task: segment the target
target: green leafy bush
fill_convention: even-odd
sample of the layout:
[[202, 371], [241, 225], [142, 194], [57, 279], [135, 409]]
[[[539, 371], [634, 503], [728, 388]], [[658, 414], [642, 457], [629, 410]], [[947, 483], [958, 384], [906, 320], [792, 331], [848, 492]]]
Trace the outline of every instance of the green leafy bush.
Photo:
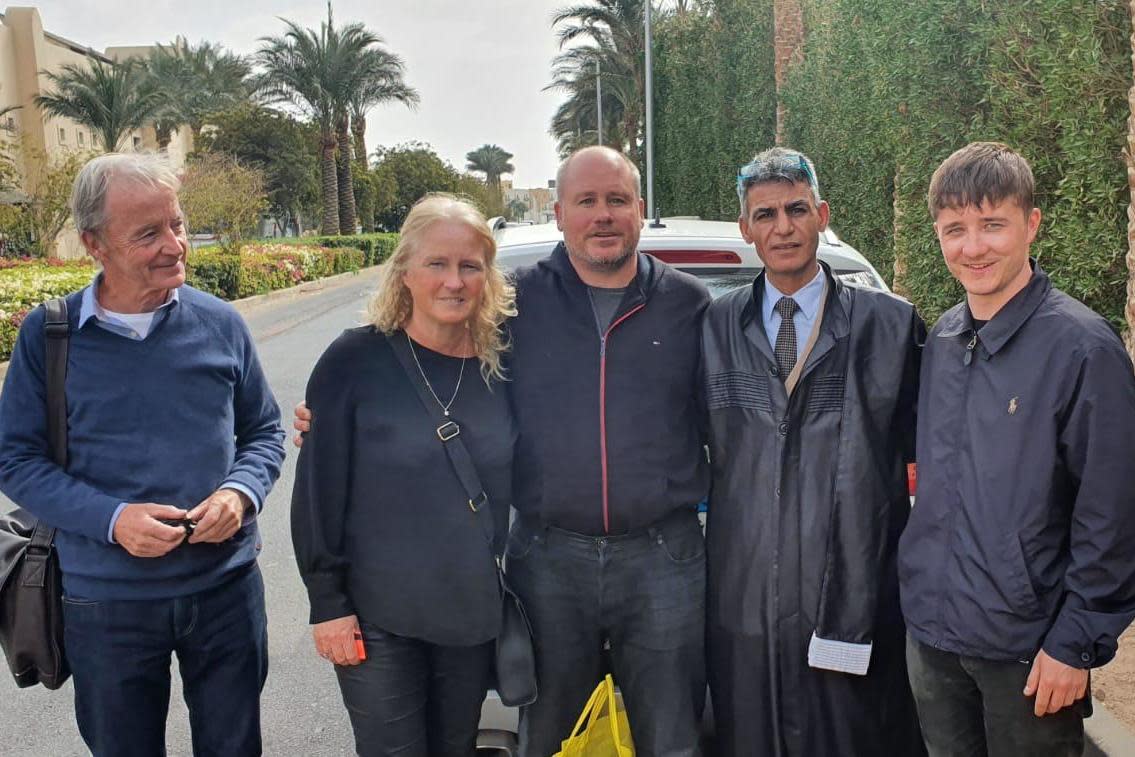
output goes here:
[[331, 236], [322, 236], [276, 239], [272, 243], [287, 245], [314, 245], [335, 248], [354, 248], [362, 251], [364, 256], [363, 266], [371, 266], [380, 264], [388, 258], [398, 243], [399, 235], [395, 233], [374, 233], [370, 234]]
[[57, 261], [22, 261], [0, 260], [0, 337], [0, 360], [7, 360], [14, 346], [19, 327], [29, 311], [47, 299], [67, 294], [85, 286], [94, 275], [95, 267], [89, 262], [61, 263]]
[[189, 284], [225, 299], [236, 299], [294, 286], [299, 283], [359, 269], [364, 264], [364, 252], [355, 248], [333, 248], [308, 245], [269, 243], [250, 243], [243, 246], [239, 254], [230, 253], [215, 247], [197, 249], [189, 258]]
[[898, 291], [911, 299], [930, 323], [964, 295], [944, 266], [925, 203], [930, 174], [949, 153], [975, 139], [1008, 142], [1030, 160], [1037, 180], [1036, 202], [1046, 216], [1033, 251], [1058, 286], [1107, 317], [1118, 330], [1124, 324], [1126, 227], [1124, 210], [1130, 201], [1124, 158], [1131, 66], [1129, 5], [1121, 0], [1008, 0], [993, 4], [978, 0], [804, 0], [806, 39], [803, 62], [792, 69], [782, 98], [787, 106], [789, 143], [814, 158], [835, 225], [843, 237], [867, 256]]
[[[225, 252], [217, 246], [194, 250], [188, 257], [187, 283], [228, 301], [293, 286], [299, 283], [360, 269], [364, 265], [365, 253], [358, 248], [266, 243], [251, 243], [243, 246], [239, 254]], [[80, 289], [89, 283], [97, 269], [91, 261], [17, 260], [0, 258], [0, 360], [9, 359], [19, 327], [30, 310], [47, 299]], [[393, 246], [388, 238], [398, 235], [381, 234], [368, 241], [375, 257], [385, 258]]]

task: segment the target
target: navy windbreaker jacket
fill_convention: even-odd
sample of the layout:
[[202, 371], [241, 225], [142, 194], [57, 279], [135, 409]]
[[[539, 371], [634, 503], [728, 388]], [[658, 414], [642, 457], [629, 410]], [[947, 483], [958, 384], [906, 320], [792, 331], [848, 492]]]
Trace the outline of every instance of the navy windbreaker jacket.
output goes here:
[[964, 303], [945, 313], [930, 334], [923, 354], [917, 434], [918, 486], [916, 502], [899, 547], [901, 598], [909, 633], [920, 642], [949, 652], [993, 660], [1032, 660], [1039, 648], [1063, 663], [1084, 669], [1105, 664], [1115, 655], [1118, 637], [1135, 617], [1135, 441], [1135, 375], [1121, 343], [1104, 319], [1055, 288], [1038, 266], [1029, 283], [977, 333]]
[[561, 242], [547, 259], [516, 273], [518, 315], [509, 322], [511, 347], [507, 357], [512, 402], [519, 431], [514, 478], [514, 505], [520, 513], [542, 524], [591, 535], [620, 534], [644, 528], [679, 508], [694, 508], [708, 493], [708, 466], [703, 446], [704, 418], [697, 390], [701, 318], [710, 298], [706, 289], [695, 277], [678, 271], [645, 254], [638, 253], [638, 269], [610, 325], [600, 331], [585, 284], [576, 273]]

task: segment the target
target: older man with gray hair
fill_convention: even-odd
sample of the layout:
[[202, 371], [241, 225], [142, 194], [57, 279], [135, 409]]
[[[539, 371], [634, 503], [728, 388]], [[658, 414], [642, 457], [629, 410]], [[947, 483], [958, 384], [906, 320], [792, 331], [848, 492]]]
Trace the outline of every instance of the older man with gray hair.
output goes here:
[[0, 491], [57, 530], [55, 540], [63, 573], [65, 646], [74, 677], [76, 718], [84, 740], [95, 756], [164, 755], [171, 654], [177, 654], [190, 716], [194, 755], [260, 755], [259, 695], [268, 669], [262, 580], [255, 561], [261, 545], [254, 517], [279, 473], [284, 454], [279, 413], [243, 321], [230, 306], [185, 284], [188, 245], [175, 174], [155, 156], [110, 154], [93, 159], [78, 173], [71, 204], [83, 245], [102, 268], [88, 287], [67, 296], [69, 348], [65, 391], [69, 442], [66, 468], [51, 461], [46, 418], [44, 307], [30, 313], [22, 326], [0, 400]]
[[845, 285], [816, 254], [829, 217], [811, 160], [795, 150], [776, 148], [758, 154], [737, 176], [741, 232], [765, 264], [752, 286], [730, 292], [709, 306], [703, 324], [703, 376], [709, 413], [709, 445], [714, 477], [707, 525], [709, 673], [721, 755], [825, 755], [906, 757], [923, 753], [911, 693], [905, 678], [903, 622], [899, 608], [895, 557], [898, 539], [909, 513], [905, 463], [912, 461], [919, 355], [926, 330], [910, 303], [882, 291]]

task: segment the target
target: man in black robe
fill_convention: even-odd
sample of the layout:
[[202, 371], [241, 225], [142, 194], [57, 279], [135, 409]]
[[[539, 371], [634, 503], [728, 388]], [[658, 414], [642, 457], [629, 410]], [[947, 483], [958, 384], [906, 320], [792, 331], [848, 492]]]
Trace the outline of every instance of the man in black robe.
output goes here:
[[721, 755], [850, 755], [898, 757], [924, 754], [905, 667], [903, 623], [899, 605], [895, 560], [898, 538], [910, 511], [905, 463], [912, 462], [919, 356], [926, 329], [911, 304], [888, 293], [845, 285], [817, 256], [819, 237], [829, 221], [811, 162], [799, 152], [773, 147], [742, 168], [738, 180], [741, 235], [755, 247], [766, 268], [750, 286], [728, 294], [710, 305], [703, 326], [703, 378], [710, 419], [709, 442], [713, 479], [707, 534], [709, 674]]

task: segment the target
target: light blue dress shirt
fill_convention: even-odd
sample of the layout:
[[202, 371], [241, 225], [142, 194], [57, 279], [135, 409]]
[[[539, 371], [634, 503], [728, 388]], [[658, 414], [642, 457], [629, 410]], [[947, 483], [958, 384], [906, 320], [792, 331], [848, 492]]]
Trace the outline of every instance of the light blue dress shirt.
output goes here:
[[792, 295], [785, 295], [773, 286], [766, 275], [764, 282], [765, 289], [762, 302], [762, 322], [770, 345], [775, 348], [777, 335], [779, 331], [782, 319], [780, 315], [775, 309], [775, 305], [782, 297], [789, 296], [796, 301], [798, 308], [793, 317], [796, 333], [797, 360], [801, 356], [813, 328], [825, 287], [824, 274], [822, 268], [817, 264], [817, 272], [812, 280]]
[[[102, 274], [95, 275], [91, 283], [82, 293], [78, 324], [80, 329], [93, 317], [97, 326], [120, 336], [136, 340], [144, 339], [132, 326], [114, 317], [99, 304], [97, 294]], [[165, 303], [158, 308], [154, 315], [155, 320], [150, 329], [151, 334], [161, 318], [167, 317], [170, 310], [179, 300], [178, 289], [173, 289]], [[228, 488], [245, 494], [253, 504], [257, 514], [263, 505], [254, 493], [240, 483], [229, 481], [217, 488]], [[115, 543], [113, 536], [114, 528], [121, 512], [128, 503], [123, 502], [119, 504], [111, 518], [107, 536], [108, 542]]]

